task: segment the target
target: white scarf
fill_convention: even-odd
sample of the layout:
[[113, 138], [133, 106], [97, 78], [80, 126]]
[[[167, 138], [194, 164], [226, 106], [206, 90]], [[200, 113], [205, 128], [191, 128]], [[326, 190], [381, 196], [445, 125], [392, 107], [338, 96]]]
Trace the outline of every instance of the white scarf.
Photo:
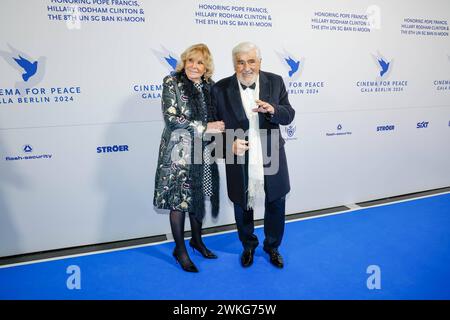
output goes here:
[[254, 208], [256, 199], [259, 196], [264, 195], [264, 175], [263, 160], [261, 142], [259, 122], [259, 113], [251, 110], [257, 107], [255, 100], [259, 98], [259, 76], [256, 81], [256, 86], [254, 90], [248, 88], [244, 90], [239, 83], [239, 87], [242, 103], [249, 122], [248, 147], [249, 145], [248, 156], [249, 161], [248, 168], [248, 195], [247, 210]]

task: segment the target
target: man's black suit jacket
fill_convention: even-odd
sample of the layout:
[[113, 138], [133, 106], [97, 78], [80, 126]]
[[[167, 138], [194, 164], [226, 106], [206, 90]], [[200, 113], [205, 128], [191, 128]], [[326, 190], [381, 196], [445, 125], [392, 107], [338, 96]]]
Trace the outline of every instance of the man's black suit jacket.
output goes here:
[[[274, 134], [273, 130], [278, 130], [279, 142], [273, 145], [279, 148], [278, 158], [279, 170], [274, 174], [266, 174], [270, 171], [274, 170], [267, 170], [272, 163], [265, 164], [264, 186], [266, 195], [269, 202], [279, 199], [285, 195], [290, 191], [290, 187], [287, 163], [284, 147], [285, 142], [281, 136], [279, 125], [287, 125], [291, 123], [294, 118], [295, 110], [291, 107], [283, 79], [279, 76], [272, 73], [260, 71], [259, 78], [259, 99], [269, 103], [274, 107], [275, 111], [273, 115], [259, 113], [259, 119], [260, 129], [267, 129], [267, 139], [262, 139], [263, 147], [262, 145], [263, 152], [269, 157], [276, 154], [271, 151], [271, 141]], [[249, 122], [246, 116], [243, 106], [238, 85], [236, 74], [232, 76], [221, 80], [212, 87], [211, 94], [211, 100], [217, 114], [217, 120], [223, 120], [225, 124], [225, 129], [243, 129], [245, 132], [249, 127]], [[248, 163], [248, 153], [246, 151], [245, 164], [238, 164], [236, 156], [233, 163], [226, 163], [226, 169], [228, 196], [232, 202], [240, 205], [241, 207], [246, 208], [247, 199]], [[231, 150], [231, 145], [233, 141], [226, 141], [225, 145]]]

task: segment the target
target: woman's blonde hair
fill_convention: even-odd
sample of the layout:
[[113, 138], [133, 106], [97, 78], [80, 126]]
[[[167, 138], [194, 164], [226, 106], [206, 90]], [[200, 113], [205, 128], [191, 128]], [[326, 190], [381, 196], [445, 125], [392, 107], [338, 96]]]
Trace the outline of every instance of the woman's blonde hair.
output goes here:
[[213, 60], [209, 48], [205, 44], [201, 43], [193, 45], [188, 48], [181, 54], [181, 58], [176, 67], [176, 72], [181, 72], [185, 67], [186, 62], [189, 58], [198, 53], [202, 54], [203, 58], [203, 62], [205, 66], [205, 73], [203, 76], [207, 82], [211, 78], [214, 70]]

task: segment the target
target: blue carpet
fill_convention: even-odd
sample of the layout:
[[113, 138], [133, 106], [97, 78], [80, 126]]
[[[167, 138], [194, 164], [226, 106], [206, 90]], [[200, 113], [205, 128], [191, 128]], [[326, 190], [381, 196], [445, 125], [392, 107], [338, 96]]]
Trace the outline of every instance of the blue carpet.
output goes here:
[[[450, 193], [437, 196], [308, 220], [286, 223], [285, 236], [280, 250], [285, 260], [285, 268], [280, 270], [269, 264], [267, 255], [258, 246], [253, 267], [244, 270], [239, 263], [241, 248], [235, 232], [203, 238], [208, 247], [219, 255], [219, 260], [206, 260], [197, 253], [190, 255], [200, 270], [199, 274], [191, 274], [182, 271], [171, 255], [173, 243], [58, 260], [0, 269], [0, 299], [221, 299], [410, 299], [450, 299]], [[66, 284], [68, 276], [66, 269], [71, 265], [78, 265], [81, 270], [81, 290], [68, 290]], [[381, 289], [368, 290], [366, 268], [371, 265], [379, 266], [381, 273]], [[257, 234], [262, 244], [263, 230], [259, 227]]]

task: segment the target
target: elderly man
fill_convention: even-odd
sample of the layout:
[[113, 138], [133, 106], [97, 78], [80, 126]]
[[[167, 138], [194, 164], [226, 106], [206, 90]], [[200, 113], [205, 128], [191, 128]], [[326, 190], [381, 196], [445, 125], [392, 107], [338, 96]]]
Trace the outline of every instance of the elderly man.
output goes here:
[[[216, 83], [212, 89], [212, 102], [217, 111], [218, 118], [224, 121], [227, 132], [227, 144], [235, 156], [227, 157], [226, 168], [228, 195], [230, 199], [234, 204], [234, 211], [239, 237], [244, 249], [241, 258], [241, 263], [244, 268], [252, 265], [255, 250], [259, 243], [254, 231], [254, 214], [253, 209], [257, 198], [265, 195], [264, 231], [265, 236], [263, 250], [269, 254], [270, 262], [277, 267], [282, 268], [284, 264], [283, 259], [278, 250], [283, 237], [285, 220], [285, 196], [290, 190], [288, 171], [283, 139], [279, 131], [279, 125], [288, 125], [294, 118], [295, 112], [289, 103], [288, 96], [284, 83], [281, 77], [272, 73], [260, 71], [261, 63], [261, 56], [259, 48], [251, 42], [245, 42], [237, 45], [232, 52], [235, 74]], [[237, 134], [230, 139], [229, 130], [245, 132], [245, 136]], [[267, 164], [267, 157], [271, 158]]]

